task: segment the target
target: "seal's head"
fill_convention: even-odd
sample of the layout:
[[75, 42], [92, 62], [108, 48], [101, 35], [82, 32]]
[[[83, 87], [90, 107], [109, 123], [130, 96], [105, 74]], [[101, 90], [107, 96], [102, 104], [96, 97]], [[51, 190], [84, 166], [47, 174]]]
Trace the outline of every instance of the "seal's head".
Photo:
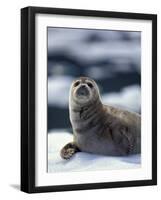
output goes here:
[[99, 91], [97, 85], [94, 80], [91, 79], [87, 77], [81, 77], [73, 81], [71, 88], [70, 95], [75, 102], [81, 104], [87, 104], [94, 100], [98, 99], [99, 97]]

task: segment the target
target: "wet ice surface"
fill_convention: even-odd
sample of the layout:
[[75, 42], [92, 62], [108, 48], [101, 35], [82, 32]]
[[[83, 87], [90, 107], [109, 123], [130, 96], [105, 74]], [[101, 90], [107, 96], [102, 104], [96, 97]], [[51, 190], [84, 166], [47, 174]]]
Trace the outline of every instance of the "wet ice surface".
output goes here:
[[129, 169], [133, 169], [140, 168], [141, 166], [141, 157], [138, 153], [138, 155], [134, 155], [121, 157], [117, 157], [105, 156], [90, 154], [82, 152], [79, 152], [74, 155], [71, 159], [67, 160], [62, 159], [60, 156], [60, 151], [63, 146], [69, 142], [72, 141], [72, 134], [65, 132], [50, 132], [50, 134], [48, 134], [48, 173], [61, 172], [84, 171], [101, 170], [108, 170]]

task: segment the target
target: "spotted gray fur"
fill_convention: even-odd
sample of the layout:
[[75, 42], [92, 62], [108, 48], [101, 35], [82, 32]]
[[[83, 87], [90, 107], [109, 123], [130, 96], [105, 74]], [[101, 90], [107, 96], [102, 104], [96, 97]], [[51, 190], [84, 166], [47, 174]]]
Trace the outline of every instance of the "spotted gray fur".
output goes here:
[[[70, 120], [72, 125], [73, 131], [73, 141], [62, 148], [61, 153], [61, 158], [68, 159], [73, 156], [76, 152], [81, 151], [90, 153], [106, 155], [113, 156], [124, 156], [124, 155], [140, 153], [141, 151], [141, 116], [136, 113], [124, 110], [107, 105], [102, 104], [100, 96], [98, 87], [94, 80], [87, 77], [81, 77], [74, 81], [71, 86], [69, 98], [69, 106]], [[83, 84], [83, 90], [81, 88]], [[77, 92], [79, 88], [79, 93]], [[86, 90], [86, 92], [83, 91]]]

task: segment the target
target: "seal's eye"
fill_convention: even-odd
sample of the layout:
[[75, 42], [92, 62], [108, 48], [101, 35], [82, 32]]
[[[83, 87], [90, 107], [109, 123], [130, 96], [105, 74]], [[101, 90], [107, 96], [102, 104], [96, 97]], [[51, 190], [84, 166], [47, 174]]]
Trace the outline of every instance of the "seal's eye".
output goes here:
[[74, 84], [74, 87], [77, 87], [80, 83], [80, 81], [76, 81]]
[[93, 84], [89, 82], [86, 84], [91, 88], [93, 88]]

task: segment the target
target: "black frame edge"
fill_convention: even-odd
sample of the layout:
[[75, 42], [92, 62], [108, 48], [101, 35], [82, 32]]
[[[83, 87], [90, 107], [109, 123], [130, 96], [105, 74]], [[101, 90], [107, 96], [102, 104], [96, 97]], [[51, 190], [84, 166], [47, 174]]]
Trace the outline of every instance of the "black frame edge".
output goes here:
[[152, 179], [154, 184], [157, 185], [157, 15], [154, 15], [152, 21]]
[[21, 186], [20, 190], [31, 194], [34, 190], [35, 184], [35, 43], [34, 45], [35, 39], [34, 31], [35, 29], [34, 16], [31, 7], [27, 7], [22, 9], [21, 10]]
[[29, 143], [28, 138], [28, 20], [28, 9], [26, 8], [22, 9], [21, 10], [21, 190], [25, 192], [27, 192], [29, 187], [29, 183], [28, 176], [29, 176], [28, 169], [28, 141]]
[[35, 187], [32, 193], [38, 193], [53, 192], [57, 192], [74, 191], [88, 190], [101, 189], [119, 188], [129, 187], [133, 187], [148, 186], [156, 185], [153, 180], [141, 180], [137, 181], [130, 181], [116, 182], [100, 183], [96, 183], [78, 184], [70, 185], [46, 186]]
[[49, 14], [57, 14], [68, 15], [79, 16], [104, 17], [115, 18], [132, 19], [137, 19], [142, 20], [140, 19], [147, 20], [153, 20], [151, 19], [155, 18], [156, 14], [143, 13], [125, 12], [111, 11], [99, 10], [95, 10], [77, 9], [62, 8], [50, 7], [45, 7], [27, 6], [29, 7], [24, 7], [27, 8], [32, 9], [34, 13]]

